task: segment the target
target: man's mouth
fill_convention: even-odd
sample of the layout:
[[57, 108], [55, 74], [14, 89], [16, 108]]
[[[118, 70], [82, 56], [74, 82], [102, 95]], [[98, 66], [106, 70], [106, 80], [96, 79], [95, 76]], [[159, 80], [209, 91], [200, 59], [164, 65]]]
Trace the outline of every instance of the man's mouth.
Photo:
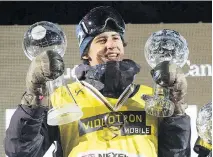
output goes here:
[[118, 58], [118, 54], [109, 54], [111, 55], [107, 55], [107, 58], [110, 60], [116, 60]]
[[98, 54], [98, 59], [100, 63], [105, 63], [109, 61], [120, 61], [121, 60], [121, 56], [119, 52], [106, 52], [106, 53], [101, 55], [101, 52], [99, 56]]
[[117, 61], [119, 58], [119, 54], [115, 53], [110, 53], [112, 54], [109, 54], [105, 56], [107, 60], [112, 61]]

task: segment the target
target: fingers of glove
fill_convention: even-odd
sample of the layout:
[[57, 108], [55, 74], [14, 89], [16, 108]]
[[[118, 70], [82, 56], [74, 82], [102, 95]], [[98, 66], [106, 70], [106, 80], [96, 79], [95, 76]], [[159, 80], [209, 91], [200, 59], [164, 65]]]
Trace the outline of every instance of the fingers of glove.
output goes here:
[[177, 71], [177, 65], [175, 64], [169, 64], [169, 85], [173, 85], [176, 79]]
[[45, 80], [43, 76], [42, 78], [41, 72], [41, 68], [38, 68], [36, 62], [35, 64], [35, 60], [33, 60], [31, 64], [27, 73], [26, 80], [26, 88], [31, 92], [35, 94], [36, 93], [40, 93], [37, 88], [40, 88], [41, 84], [45, 84]]
[[53, 51], [47, 51], [47, 52], [42, 54], [42, 55], [38, 57], [38, 62], [42, 63], [41, 64], [42, 72], [43, 72], [43, 76], [48, 79], [53, 80], [57, 78], [63, 74], [64, 72], [64, 63], [62, 58], [57, 52]]
[[62, 58], [57, 52], [51, 51], [46, 51], [41, 54], [34, 59], [32, 61], [27, 74], [27, 80], [31, 81], [33, 83], [44, 83], [47, 81], [56, 79], [58, 77], [63, 74], [64, 70], [64, 63]]
[[174, 84], [176, 77], [176, 72], [177, 66], [176, 64], [172, 64], [168, 61], [163, 61], [165, 62], [162, 62], [158, 64], [157, 64], [155, 68], [151, 70], [151, 75], [155, 82], [160, 85], [164, 87], [172, 86]]
[[27, 82], [27, 89], [29, 92], [38, 96], [39, 95], [43, 95], [44, 97], [47, 93], [47, 90], [45, 82], [44, 84], [39, 83], [35, 83]]
[[181, 91], [175, 91], [172, 89], [170, 89], [170, 100], [175, 103], [178, 102], [183, 99], [186, 94], [185, 92]]
[[181, 68], [179, 67], [175, 64], [170, 64], [169, 67], [170, 81], [170, 86], [174, 86], [175, 82], [177, 86], [177, 82], [180, 83], [178, 82], [183, 82], [184, 84], [186, 83], [186, 79], [184, 74]]
[[46, 83], [47, 81], [55, 79], [61, 75], [64, 71], [64, 65], [63, 60], [60, 55], [55, 52], [51, 51], [46, 51], [41, 54], [34, 59], [32, 61], [30, 65], [29, 69], [27, 73], [26, 80], [26, 86], [28, 90], [37, 95], [42, 95], [46, 93]]
[[175, 64], [173, 64], [169, 67], [170, 79], [170, 85], [168, 86], [173, 87], [178, 90], [179, 89], [184, 88], [182, 87], [187, 88], [187, 83], [185, 75], [180, 67], [174, 66], [173, 65]]
[[145, 101], [147, 101], [153, 98], [153, 97], [149, 95], [144, 94], [140, 97]]
[[187, 81], [185, 75], [182, 73], [178, 73], [176, 77], [176, 80], [173, 86], [174, 91], [182, 91], [184, 93], [188, 92], [187, 91]]
[[181, 69], [177, 67], [176, 70], [172, 70], [171, 74], [173, 78], [175, 75], [175, 80], [173, 84], [171, 84], [169, 88], [170, 88], [170, 100], [174, 102], [175, 103], [179, 103], [179, 101], [183, 100], [183, 99], [187, 92], [187, 82], [184, 74]]
[[170, 87], [170, 100], [174, 102], [175, 103], [176, 103], [183, 99], [187, 93], [187, 84], [185, 76], [182, 76], [178, 75], [177, 79], [173, 87]]
[[34, 69], [35, 78], [37, 78], [37, 81], [45, 82], [51, 80], [53, 80], [57, 78], [63, 74], [64, 70], [64, 63], [62, 58], [57, 52], [53, 51], [48, 51], [44, 52], [35, 58], [35, 60], [33, 60], [34, 64]]

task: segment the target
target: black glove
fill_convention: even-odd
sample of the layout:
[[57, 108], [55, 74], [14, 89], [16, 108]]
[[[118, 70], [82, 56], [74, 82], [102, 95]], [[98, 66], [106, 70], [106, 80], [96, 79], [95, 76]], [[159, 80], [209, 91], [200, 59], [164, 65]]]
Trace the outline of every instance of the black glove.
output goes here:
[[23, 95], [22, 104], [38, 104], [43, 96], [46, 96], [47, 91], [46, 86], [46, 82], [52, 80], [56, 79], [64, 73], [64, 63], [62, 58], [57, 52], [53, 51], [45, 51], [32, 60], [32, 61], [28, 70], [26, 78], [26, 86], [27, 90], [25, 94]]
[[164, 61], [157, 65], [156, 66], [155, 68], [151, 70], [151, 74], [154, 81], [158, 84], [163, 87], [168, 87], [173, 85], [175, 80], [175, 77], [174, 72], [177, 67], [175, 64], [170, 64], [169, 61]]

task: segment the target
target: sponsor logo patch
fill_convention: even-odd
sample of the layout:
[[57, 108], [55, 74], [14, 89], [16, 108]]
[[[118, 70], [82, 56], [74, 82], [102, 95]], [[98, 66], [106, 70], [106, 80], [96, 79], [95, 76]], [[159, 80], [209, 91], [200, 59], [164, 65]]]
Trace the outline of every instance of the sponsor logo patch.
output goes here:
[[108, 113], [95, 116], [83, 119], [79, 121], [79, 135], [81, 136], [86, 134], [89, 133], [100, 130], [103, 130], [104, 127], [106, 127], [106, 123], [109, 125], [113, 126], [114, 125], [115, 126], [120, 123], [123, 123], [123, 127], [120, 130], [120, 134], [121, 136], [130, 135], [150, 135], [151, 133], [151, 126], [146, 126], [146, 115], [145, 111], [122, 111], [121, 114], [112, 114], [108, 116], [107, 120], [106, 122], [106, 118], [105, 118]]

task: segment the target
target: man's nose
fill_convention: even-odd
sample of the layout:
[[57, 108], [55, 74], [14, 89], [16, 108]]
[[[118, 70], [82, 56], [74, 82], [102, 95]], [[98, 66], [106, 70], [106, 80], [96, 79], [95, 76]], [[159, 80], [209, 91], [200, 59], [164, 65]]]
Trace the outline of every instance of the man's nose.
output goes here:
[[116, 43], [111, 39], [108, 39], [106, 43], [106, 48], [109, 49], [114, 49], [116, 47]]

